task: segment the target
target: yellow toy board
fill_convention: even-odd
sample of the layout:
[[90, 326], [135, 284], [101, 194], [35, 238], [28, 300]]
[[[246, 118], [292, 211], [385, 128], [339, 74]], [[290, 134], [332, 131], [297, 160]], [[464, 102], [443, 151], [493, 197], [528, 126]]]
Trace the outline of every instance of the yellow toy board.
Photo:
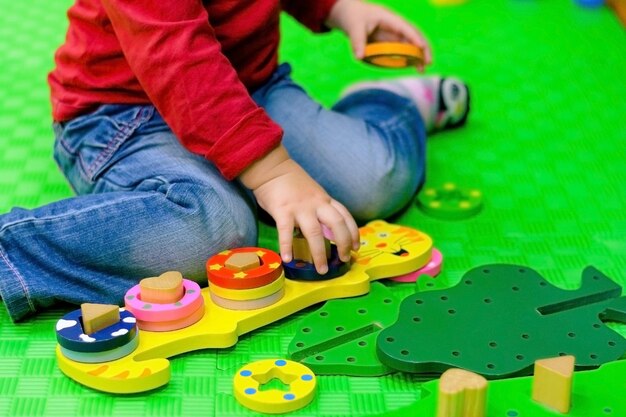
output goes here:
[[432, 239], [427, 235], [414, 229], [377, 220], [369, 223], [360, 229], [361, 247], [358, 253], [354, 253], [350, 270], [342, 276], [325, 281], [303, 281], [285, 280], [284, 295], [278, 302], [263, 308], [252, 310], [229, 310], [218, 306], [212, 301], [208, 288], [201, 289], [205, 305], [205, 314], [199, 321], [189, 327], [169, 332], [153, 332], [141, 330], [137, 349], [128, 356], [109, 362], [93, 364], [75, 362], [64, 356], [58, 345], [56, 349], [57, 361], [62, 372], [79, 383], [98, 390], [114, 393], [133, 393], [147, 391], [167, 384], [170, 378], [170, 364], [166, 358], [183, 353], [201, 349], [230, 347], [236, 344], [239, 336], [278, 320], [314, 304], [331, 299], [363, 295], [369, 291], [370, 281], [407, 274], [424, 266], [432, 257]]

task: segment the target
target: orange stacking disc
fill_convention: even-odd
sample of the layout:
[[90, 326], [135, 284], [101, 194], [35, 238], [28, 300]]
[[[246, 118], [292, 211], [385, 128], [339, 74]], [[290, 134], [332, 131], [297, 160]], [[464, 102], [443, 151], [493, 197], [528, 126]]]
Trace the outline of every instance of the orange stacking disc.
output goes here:
[[[283, 272], [281, 258], [277, 253], [270, 250], [254, 247], [232, 249], [222, 252], [208, 259], [206, 264], [207, 276], [210, 283], [226, 289], [249, 289], [256, 288], [268, 285], [280, 277]], [[260, 266], [251, 268], [244, 270], [237, 270], [238, 268], [230, 268], [226, 267], [226, 262], [233, 254], [240, 253], [256, 253], [260, 261]]]
[[400, 68], [417, 66], [424, 59], [422, 51], [416, 46], [411, 44], [396, 42], [378, 42], [366, 45], [365, 52], [364, 61], [370, 64], [382, 67], [393, 68]]

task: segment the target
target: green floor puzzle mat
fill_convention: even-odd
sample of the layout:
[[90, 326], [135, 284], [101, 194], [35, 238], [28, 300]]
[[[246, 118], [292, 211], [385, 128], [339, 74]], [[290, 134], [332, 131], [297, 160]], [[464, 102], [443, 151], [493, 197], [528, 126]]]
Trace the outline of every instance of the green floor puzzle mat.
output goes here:
[[[572, 0], [470, 0], [459, 6], [434, 6], [426, 0], [379, 0], [421, 26], [433, 46], [434, 62], [427, 73], [457, 75], [469, 83], [472, 96], [472, 111], [466, 127], [436, 135], [429, 139], [427, 182], [433, 185], [449, 182], [483, 192], [483, 208], [476, 216], [461, 220], [443, 220], [427, 216], [414, 204], [392, 221], [419, 229], [433, 237], [436, 246], [444, 255], [444, 266], [440, 278], [454, 286], [466, 271], [483, 264], [508, 263], [531, 267], [553, 284], [566, 289], [577, 288], [583, 268], [591, 264], [621, 285], [626, 285], [626, 31], [609, 7], [583, 8]], [[66, 310], [56, 308], [14, 326], [0, 307], [0, 416], [23, 417], [60, 416], [164, 416], [241, 416], [256, 415], [238, 404], [232, 394], [232, 374], [249, 361], [285, 356], [298, 324], [306, 311], [243, 336], [237, 345], [229, 349], [192, 352], [173, 359], [170, 384], [151, 393], [122, 396], [105, 394], [83, 387], [63, 375], [56, 367], [54, 323]], [[0, 214], [16, 206], [30, 208], [72, 195], [52, 159], [52, 134], [46, 79], [56, 47], [64, 40], [69, 0], [0, 1]], [[325, 105], [333, 104], [343, 88], [354, 81], [408, 75], [411, 71], [377, 69], [353, 60], [347, 40], [337, 33], [314, 36], [285, 17], [281, 59], [294, 64], [294, 78]], [[310, 405], [292, 415], [333, 417], [374, 415], [399, 409], [420, 400], [422, 380], [407, 374], [397, 373], [380, 377], [319, 376], [317, 396]], [[262, 224], [260, 246], [276, 248], [276, 231]], [[398, 296], [405, 297], [414, 287], [404, 284], [387, 284]], [[626, 327], [609, 325], [626, 337]], [[608, 393], [615, 381], [604, 381]], [[497, 322], [507, 317], [491, 317]]]

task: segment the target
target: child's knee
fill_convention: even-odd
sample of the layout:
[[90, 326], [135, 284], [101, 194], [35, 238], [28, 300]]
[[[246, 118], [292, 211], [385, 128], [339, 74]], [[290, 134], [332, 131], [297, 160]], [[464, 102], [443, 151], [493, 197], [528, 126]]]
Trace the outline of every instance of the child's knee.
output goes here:
[[347, 202], [347, 206], [357, 221], [362, 223], [376, 219], [384, 219], [395, 214], [407, 205], [413, 197], [419, 184], [419, 179], [402, 173], [391, 173], [376, 178], [372, 178], [366, 190], [362, 190], [358, 195], [355, 195], [351, 202]]
[[244, 200], [238, 201], [213, 201], [216, 199], [210, 198], [200, 198], [200, 208], [189, 215], [190, 232], [198, 243], [206, 248], [210, 248], [216, 251], [245, 246], [255, 246], [257, 239], [257, 226], [255, 212]]

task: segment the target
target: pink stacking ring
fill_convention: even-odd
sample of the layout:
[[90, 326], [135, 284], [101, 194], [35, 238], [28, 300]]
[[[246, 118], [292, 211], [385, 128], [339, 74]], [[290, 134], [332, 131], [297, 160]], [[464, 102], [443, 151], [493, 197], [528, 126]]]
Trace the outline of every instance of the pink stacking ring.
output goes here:
[[432, 257], [430, 261], [423, 267], [413, 272], [403, 275], [390, 278], [392, 280], [398, 282], [413, 282], [417, 281], [418, 277], [424, 274], [433, 277], [437, 276], [440, 272], [442, 267], [443, 257], [441, 253], [437, 248], [433, 248], [432, 253]]
[[161, 332], [167, 332], [182, 329], [191, 326], [203, 318], [205, 311], [205, 306], [201, 305], [199, 309], [192, 313], [188, 316], [178, 320], [154, 322], [146, 321], [138, 321], [137, 324], [138, 328], [144, 331]]
[[194, 281], [183, 279], [184, 295], [180, 300], [174, 303], [163, 304], [153, 303], [148, 303], [141, 300], [140, 289], [140, 285], [138, 284], [131, 288], [125, 295], [125, 305], [127, 310], [134, 314], [137, 319], [142, 321], [151, 322], [172, 321], [184, 318], [196, 312], [204, 302], [199, 285]]

